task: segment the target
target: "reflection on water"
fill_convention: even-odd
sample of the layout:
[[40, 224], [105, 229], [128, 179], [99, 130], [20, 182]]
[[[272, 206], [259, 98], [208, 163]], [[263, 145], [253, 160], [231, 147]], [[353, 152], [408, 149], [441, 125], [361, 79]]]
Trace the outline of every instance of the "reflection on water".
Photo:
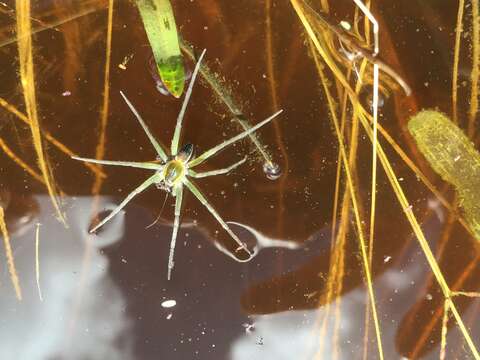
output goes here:
[[[5, 359], [114, 359], [132, 359], [132, 342], [128, 335], [131, 325], [131, 321], [125, 310], [126, 304], [125, 299], [109, 274], [109, 260], [100, 250], [105, 246], [114, 244], [123, 237], [124, 229], [123, 219], [119, 218], [116, 224], [112, 224], [110, 233], [102, 233], [100, 241], [94, 236], [88, 235], [87, 230], [90, 220], [90, 197], [64, 199], [66, 212], [72, 226], [66, 230], [53, 215], [53, 210], [47, 196], [34, 196], [28, 201], [39, 209], [36, 217], [23, 224], [23, 229], [14, 234], [15, 241], [13, 245], [16, 264], [24, 294], [24, 300], [19, 303], [8, 285], [8, 273], [4, 265], [2, 275], [4, 287], [0, 301], [1, 332], [0, 341], [0, 358]], [[35, 257], [35, 222], [41, 223], [39, 250], [40, 280], [43, 302], [38, 297], [34, 263]], [[86, 271], [83, 267], [83, 255], [87, 246], [93, 246], [89, 256], [89, 267]], [[83, 283], [83, 301], [76, 306], [80, 282]], [[109, 206], [105, 199], [100, 199], [100, 206]], [[75, 321], [75, 328], [71, 327], [71, 321]], [[118, 343], [121, 338], [122, 343], [120, 348]]]
[[[372, 321], [368, 325], [368, 341], [364, 340], [367, 293], [353, 213], [342, 214], [342, 199], [347, 198], [344, 173], [337, 184], [338, 142], [332, 131], [331, 118], [301, 22], [289, 2], [205, 1], [172, 1], [181, 35], [197, 49], [207, 48], [211, 71], [250, 122], [255, 123], [282, 107], [282, 118], [258, 133], [259, 141], [273, 158], [268, 164], [249, 140], [239, 143], [202, 165], [202, 172], [222, 168], [248, 153], [247, 163], [229, 174], [197, 181], [213, 206], [257, 255], [249, 262], [234, 261], [231, 257], [237, 246], [193, 196], [184, 196], [182, 225], [177, 238], [175, 280], [168, 282], [166, 272], [174, 202], [168, 197], [159, 222], [149, 227], [163, 207], [164, 193], [152, 188], [141, 194], [95, 236], [87, 233], [96, 215], [112, 209], [146, 176], [142, 170], [102, 168], [105, 176], [98, 196], [94, 190], [100, 173], [72, 160], [66, 151], [45, 138], [50, 169], [63, 198], [68, 230], [56, 220], [44, 186], [3, 148], [0, 157], [0, 205], [4, 207], [24, 300], [15, 300], [3, 251], [0, 260], [0, 359], [315, 359], [378, 359], [378, 353]], [[386, 359], [438, 359], [444, 298], [404, 215], [411, 212], [418, 218], [449, 286], [458, 291], [478, 291], [480, 274], [478, 245], [418, 179], [381, 136], [380, 141], [411, 204], [406, 210], [399, 206], [383, 171], [379, 166], [372, 275]], [[105, 0], [33, 1], [35, 86], [43, 130], [78, 154], [94, 158], [100, 139], [107, 16]], [[450, 202], [454, 198], [424, 162], [405, 131], [405, 122], [417, 109], [437, 107], [450, 114], [451, 55], [457, 2], [440, 5], [413, 1], [406, 6], [372, 1], [381, 27], [381, 59], [403, 76], [414, 91], [407, 99], [400, 90], [382, 94], [380, 123]], [[181, 102], [159, 94], [149, 68], [151, 52], [133, 2], [114, 1], [109, 108], [105, 134], [105, 158], [152, 162], [156, 155], [119, 95], [120, 90], [127, 92], [152, 131], [163, 144], [170, 144]], [[184, 121], [182, 144], [193, 143], [200, 154], [243, 130], [204, 79], [196, 87]], [[0, 96], [22, 113], [25, 109], [19, 80], [13, 0], [0, 4]], [[0, 111], [0, 137], [21, 160], [36, 170], [29, 127], [15, 113], [2, 107]], [[371, 143], [361, 131], [352, 176], [356, 184], [364, 233], [368, 234], [371, 180]], [[464, 33], [460, 66], [458, 122], [465, 126], [471, 66], [468, 47], [470, 34]], [[453, 299], [475, 343], [480, 337], [478, 318], [480, 303], [477, 298], [457, 297]], [[447, 359], [472, 359], [455, 321], [448, 320]], [[332, 22], [345, 19], [354, 26], [352, 1], [330, 1]], [[35, 274], [35, 223], [40, 222], [40, 280], [44, 302], [39, 299]], [[345, 141], [350, 151], [356, 126], [351, 109], [345, 110]], [[332, 228], [338, 234], [342, 219], [348, 232], [342, 244], [332, 241]], [[336, 293], [328, 301], [329, 276], [336, 271]], [[359, 98], [368, 110], [372, 99], [366, 84]], [[335, 221], [332, 216], [336, 188], [340, 194]], [[340, 110], [343, 100], [342, 91], [333, 104]], [[270, 66], [268, 40], [273, 51]], [[338, 87], [329, 75], [332, 88]]]

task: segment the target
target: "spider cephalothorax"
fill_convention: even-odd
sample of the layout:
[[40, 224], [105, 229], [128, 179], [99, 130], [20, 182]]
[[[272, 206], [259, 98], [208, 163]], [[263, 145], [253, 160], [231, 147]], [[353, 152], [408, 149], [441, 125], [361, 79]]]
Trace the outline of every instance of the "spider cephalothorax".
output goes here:
[[192, 144], [186, 144], [179, 151], [178, 147], [183, 118], [202, 59], [205, 53], [204, 49], [197, 63], [187, 90], [178, 118], [170, 149], [170, 156], [153, 136], [137, 111], [124, 94], [120, 92], [125, 101], [138, 120], [156, 151], [160, 162], [133, 162], [100, 160], [76, 157], [74, 159], [108, 165], [124, 166], [151, 170], [155, 172], [135, 189], [106, 217], [89, 232], [94, 232], [106, 223], [113, 217], [136, 196], [152, 185], [169, 192], [175, 197], [175, 212], [168, 266], [168, 280], [171, 276], [171, 271], [174, 265], [173, 258], [176, 240], [180, 222], [180, 215], [184, 186], [188, 188], [193, 194], [207, 209], [238, 245], [251, 255], [250, 251], [220, 216], [195, 184], [190, 178], [202, 178], [217, 175], [226, 174], [246, 161], [246, 157], [226, 168], [204, 172], [195, 172], [193, 168], [213, 156], [226, 147], [246, 137], [274, 119], [282, 110], [277, 112], [263, 121], [235, 136], [206, 151], [197, 157], [194, 156], [194, 148]]
[[173, 188], [178, 184], [182, 183], [183, 180], [186, 175], [188, 163], [191, 158], [193, 154], [194, 146], [191, 144], [186, 144], [176, 155], [168, 158], [168, 161], [163, 163], [163, 168], [157, 171], [160, 173], [159, 182], [156, 183], [157, 188], [164, 190], [170, 193], [172, 193]]

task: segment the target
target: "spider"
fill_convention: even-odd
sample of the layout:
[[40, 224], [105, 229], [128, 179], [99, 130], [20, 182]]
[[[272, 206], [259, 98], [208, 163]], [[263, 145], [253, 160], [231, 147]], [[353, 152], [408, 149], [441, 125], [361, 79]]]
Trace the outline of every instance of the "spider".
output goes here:
[[190, 190], [193, 194], [206, 208], [239, 246], [237, 250], [242, 248], [252, 257], [252, 253], [230, 228], [190, 178], [203, 178], [228, 173], [245, 162], [247, 157], [225, 168], [203, 172], [197, 172], [192, 169], [199, 165], [225, 148], [246, 137], [271, 121], [284, 110], [280, 110], [261, 122], [250, 128], [206, 151], [197, 157], [193, 157], [194, 146], [188, 143], [179, 149], [179, 142], [183, 119], [201, 63], [206, 50], [203, 51], [196, 65], [178, 116], [170, 150], [169, 156], [162, 146], [154, 137], [140, 115], [121, 90], [120, 93], [124, 100], [139, 122], [157, 153], [159, 162], [142, 162], [114, 161], [77, 157], [72, 157], [73, 159], [88, 162], [106, 165], [122, 166], [153, 170], [153, 174], [131, 192], [127, 196], [115, 209], [92, 229], [90, 233], [94, 232], [110, 220], [136, 196], [153, 184], [158, 188], [172, 194], [175, 199], [174, 221], [169, 254], [167, 277], [170, 281], [174, 263], [173, 259], [178, 230], [180, 225], [180, 216], [184, 187]]

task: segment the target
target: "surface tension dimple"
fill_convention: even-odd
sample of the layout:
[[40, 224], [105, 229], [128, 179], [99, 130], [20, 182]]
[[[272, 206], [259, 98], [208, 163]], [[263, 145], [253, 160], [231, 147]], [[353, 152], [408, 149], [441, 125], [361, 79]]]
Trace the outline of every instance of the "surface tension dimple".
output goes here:
[[266, 176], [269, 180], [277, 180], [282, 174], [281, 168], [280, 167], [277, 163], [271, 162], [265, 162], [263, 166], [263, 170]]

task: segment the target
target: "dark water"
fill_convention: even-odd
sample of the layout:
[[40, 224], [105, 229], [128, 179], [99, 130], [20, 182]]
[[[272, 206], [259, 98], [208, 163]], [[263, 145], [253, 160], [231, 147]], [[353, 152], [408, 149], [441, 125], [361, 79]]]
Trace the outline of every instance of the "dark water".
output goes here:
[[[367, 297], [357, 235], [352, 224], [345, 248], [345, 274], [337, 324], [332, 309], [322, 338], [318, 327], [326, 312], [324, 296], [330, 263], [332, 217], [338, 150], [338, 144], [316, 70], [307, 48], [303, 28], [289, 2], [273, 1], [271, 11], [274, 72], [278, 105], [285, 112], [257, 134], [283, 172], [280, 178], [270, 181], [263, 171], [263, 163], [248, 140], [235, 145], [202, 165], [206, 171], [227, 166], [248, 154], [250, 160], [230, 174], [196, 181], [223, 219], [240, 223], [258, 233], [258, 254], [250, 263], [237, 262], [228, 255], [236, 245], [200, 203], [190, 193], [185, 196], [172, 280], [165, 279], [174, 203], [169, 196], [160, 223], [147, 229], [162, 208], [165, 192], [152, 188], [139, 195], [95, 237], [86, 232], [100, 209], [110, 210], [149, 175], [144, 170], [104, 166], [106, 176], [98, 195], [91, 194], [95, 178], [90, 170], [45, 142], [52, 173], [61, 192], [69, 229], [57, 221], [45, 188], [2, 152], [0, 187], [24, 299], [16, 301], [2, 250], [1, 263], [0, 359], [334, 359], [336, 346], [339, 359], [361, 359], [364, 347], [364, 321]], [[93, 157], [100, 137], [107, 21], [106, 1], [32, 1], [34, 26], [77, 17], [33, 36], [37, 99], [42, 127], [80, 156]], [[379, 169], [376, 232], [373, 263], [374, 285], [386, 359], [411, 358], [438, 359], [443, 298], [384, 173]], [[382, 58], [404, 76], [414, 91], [407, 100], [400, 91], [393, 92], [381, 109], [381, 123], [439, 187], [443, 186], [415, 151], [404, 127], [410, 113], [424, 107], [437, 107], [449, 114], [456, 4], [415, 1], [405, 4], [386, 3], [374, 8], [381, 27]], [[252, 124], [275, 112], [267, 67], [265, 5], [246, 1], [172, 1], [181, 35], [198, 50], [207, 48], [206, 63], [222, 77]], [[151, 54], [134, 2], [116, 1], [114, 6], [109, 109], [104, 159], [154, 161], [155, 153], [142, 130], [118, 93], [124, 91], [162, 144], [170, 144], [181, 102], [158, 92], [149, 64]], [[455, 222], [450, 237], [444, 237], [448, 214], [388, 145], [384, 146], [433, 250], [443, 251], [438, 260], [451, 289], [470, 291], [478, 290], [478, 248], [462, 227]], [[198, 154], [242, 131], [203, 80], [196, 84], [182, 130], [182, 143], [194, 143]], [[0, 47], [0, 97], [25, 112], [20, 80], [16, 42]], [[0, 136], [22, 160], [37, 168], [30, 130], [3, 107], [0, 111]], [[358, 184], [362, 207], [368, 215], [370, 192], [371, 145], [362, 133], [358, 154]], [[478, 343], [478, 300], [458, 297], [456, 303], [474, 341]], [[454, 321], [450, 320], [446, 359], [473, 359]], [[0, 15], [0, 42], [7, 44], [15, 29], [13, 6], [9, 1]], [[35, 223], [40, 222], [40, 274], [44, 301], [40, 303], [35, 278]], [[335, 19], [352, 19], [353, 5], [344, 0], [331, 9]], [[470, 79], [469, 47], [463, 46], [459, 84]], [[378, 359], [374, 329], [370, 321], [367, 359]], [[460, 88], [460, 119], [465, 118], [469, 83]], [[245, 229], [231, 225], [246, 242], [254, 238]], [[177, 301], [172, 309], [161, 306], [165, 300]], [[471, 11], [467, 8], [465, 21], [469, 24]]]

